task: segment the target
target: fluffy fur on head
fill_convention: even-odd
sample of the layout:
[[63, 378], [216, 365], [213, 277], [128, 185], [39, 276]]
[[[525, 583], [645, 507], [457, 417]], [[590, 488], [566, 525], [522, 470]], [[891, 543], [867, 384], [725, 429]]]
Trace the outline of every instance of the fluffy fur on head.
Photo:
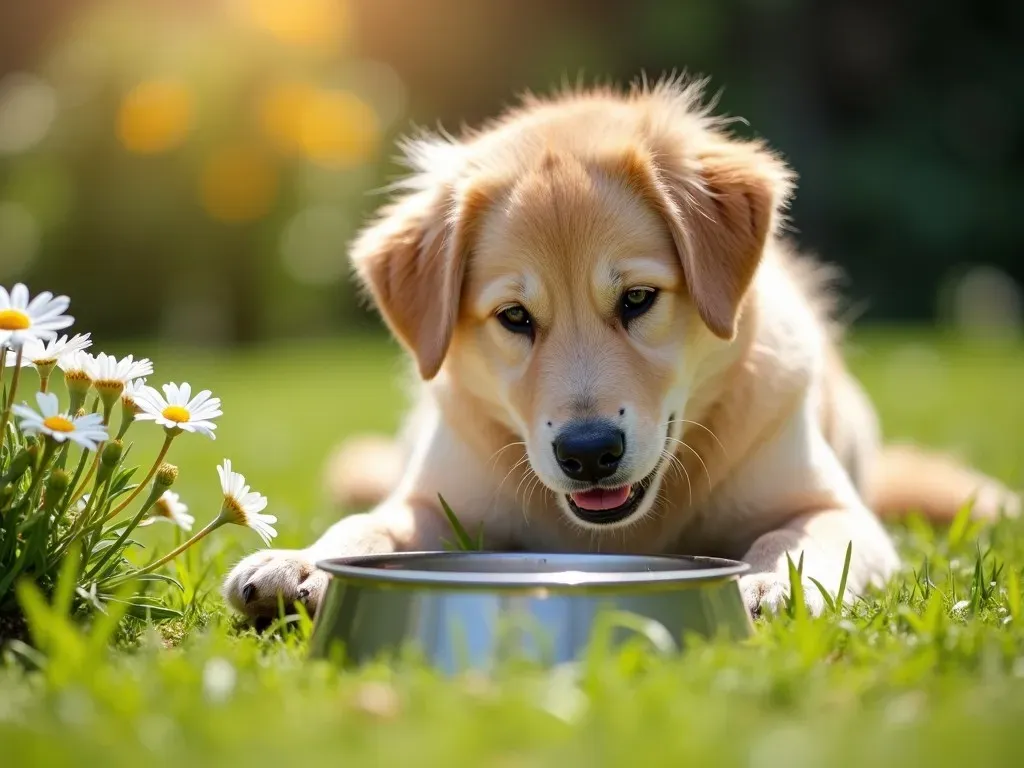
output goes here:
[[738, 141], [726, 135], [728, 120], [716, 118], [702, 98], [704, 82], [669, 77], [654, 84], [638, 83], [624, 97], [610, 88], [566, 90], [546, 98], [530, 95], [498, 118], [459, 137], [422, 133], [401, 143], [410, 174], [391, 187], [397, 195], [359, 235], [350, 252], [356, 272], [394, 334], [416, 358], [423, 378], [432, 378], [440, 368], [459, 312], [458, 297], [477, 218], [521, 175], [565, 156], [583, 164], [602, 167], [626, 182], [664, 217], [685, 267], [690, 288], [702, 317], [716, 335], [732, 339], [739, 308], [765, 245], [779, 230], [795, 176], [762, 141]]

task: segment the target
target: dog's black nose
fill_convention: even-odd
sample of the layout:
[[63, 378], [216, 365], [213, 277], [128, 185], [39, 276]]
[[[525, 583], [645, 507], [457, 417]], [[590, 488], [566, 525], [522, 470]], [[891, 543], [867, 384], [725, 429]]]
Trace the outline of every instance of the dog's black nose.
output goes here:
[[625, 452], [625, 437], [623, 432], [613, 425], [604, 421], [591, 420], [570, 423], [559, 433], [553, 445], [556, 458], [563, 471], [570, 479], [589, 482], [597, 482], [614, 474]]

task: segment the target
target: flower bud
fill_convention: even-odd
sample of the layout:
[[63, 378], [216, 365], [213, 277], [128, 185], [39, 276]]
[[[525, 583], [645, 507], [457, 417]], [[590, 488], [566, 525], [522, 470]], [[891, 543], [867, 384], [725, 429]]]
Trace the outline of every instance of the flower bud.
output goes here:
[[70, 475], [65, 470], [57, 469], [50, 473], [45, 486], [46, 490], [48, 496], [58, 497], [64, 494], [70, 485], [71, 481]]
[[155, 479], [155, 484], [159, 489], [164, 490], [174, 484], [178, 476], [179, 472], [178, 467], [172, 464], [167, 463], [163, 463], [156, 472]]
[[123, 453], [123, 443], [118, 440], [110, 440], [104, 446], [100, 454], [100, 465], [97, 474], [97, 482], [102, 483], [110, 476], [118, 464]]
[[123, 453], [123, 443], [119, 440], [110, 440], [104, 447], [101, 453], [100, 459], [101, 465], [105, 466], [112, 469], [117, 465], [120, 460]]
[[53, 510], [64, 497], [71, 483], [71, 477], [65, 470], [59, 469], [55, 469], [48, 476], [44, 490], [44, 507], [48, 510]]

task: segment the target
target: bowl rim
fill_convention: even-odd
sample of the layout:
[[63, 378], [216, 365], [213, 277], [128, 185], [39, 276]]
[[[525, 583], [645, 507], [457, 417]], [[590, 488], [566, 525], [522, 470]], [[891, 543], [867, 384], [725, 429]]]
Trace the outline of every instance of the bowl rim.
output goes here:
[[[422, 550], [407, 552], [361, 555], [321, 559], [316, 562], [316, 567], [334, 577], [340, 577], [346, 581], [411, 585], [464, 587], [469, 586], [498, 588], [599, 586], [604, 587], [651, 584], [688, 584], [718, 581], [738, 576], [749, 571], [751, 566], [745, 562], [716, 557], [687, 555], [548, 552], [446, 551]], [[447, 557], [528, 558], [612, 558], [644, 560], [679, 560], [704, 566], [655, 571], [608, 571], [564, 570], [538, 573], [524, 573], [480, 571], [450, 571], [418, 570], [409, 568], [393, 569], [375, 567], [374, 563], [408, 561], [437, 556]]]

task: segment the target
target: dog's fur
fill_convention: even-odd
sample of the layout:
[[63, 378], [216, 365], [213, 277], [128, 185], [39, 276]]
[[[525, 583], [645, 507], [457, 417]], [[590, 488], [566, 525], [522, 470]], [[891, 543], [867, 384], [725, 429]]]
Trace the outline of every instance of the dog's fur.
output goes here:
[[[843, 365], [826, 270], [795, 253], [780, 233], [794, 177], [780, 158], [759, 141], [738, 140], [700, 102], [700, 85], [673, 80], [620, 93], [609, 89], [577, 90], [541, 100], [532, 97], [494, 122], [459, 139], [423, 137], [405, 146], [414, 172], [355, 242], [350, 253], [360, 280], [419, 370], [419, 398], [400, 444], [355, 442], [330, 463], [335, 494], [349, 503], [376, 504], [374, 511], [344, 517], [307, 551], [262, 551], [243, 560], [226, 579], [225, 595], [238, 610], [254, 616], [276, 612], [278, 594], [316, 609], [327, 580], [313, 562], [335, 556], [443, 547], [450, 534], [437, 501], [442, 493], [470, 532], [481, 531], [488, 549], [700, 554], [742, 559], [754, 566], [741, 585], [750, 610], [779, 605], [787, 591], [787, 556], [804, 559], [803, 573], [835, 592], [849, 542], [853, 544], [848, 595], [887, 579], [900, 562], [879, 517], [917, 507], [934, 519], [948, 519], [969, 496], [976, 495], [975, 515], [989, 517], [1019, 508], [1019, 499], [995, 481], [951, 461], [906, 447], [884, 451], [871, 402]], [[574, 515], [566, 494], [581, 490], [556, 464], [551, 444], [561, 426], [582, 416], [612, 420], [624, 431], [626, 449], [616, 483], [651, 482], [634, 515], [610, 526], [589, 523]], [[618, 312], [624, 292], [638, 286], [658, 290], [651, 309], [625, 326]], [[504, 328], [495, 316], [512, 303], [524, 307], [533, 319], [533, 339]], [[823, 605], [816, 588], [804, 590], [812, 611]]]

